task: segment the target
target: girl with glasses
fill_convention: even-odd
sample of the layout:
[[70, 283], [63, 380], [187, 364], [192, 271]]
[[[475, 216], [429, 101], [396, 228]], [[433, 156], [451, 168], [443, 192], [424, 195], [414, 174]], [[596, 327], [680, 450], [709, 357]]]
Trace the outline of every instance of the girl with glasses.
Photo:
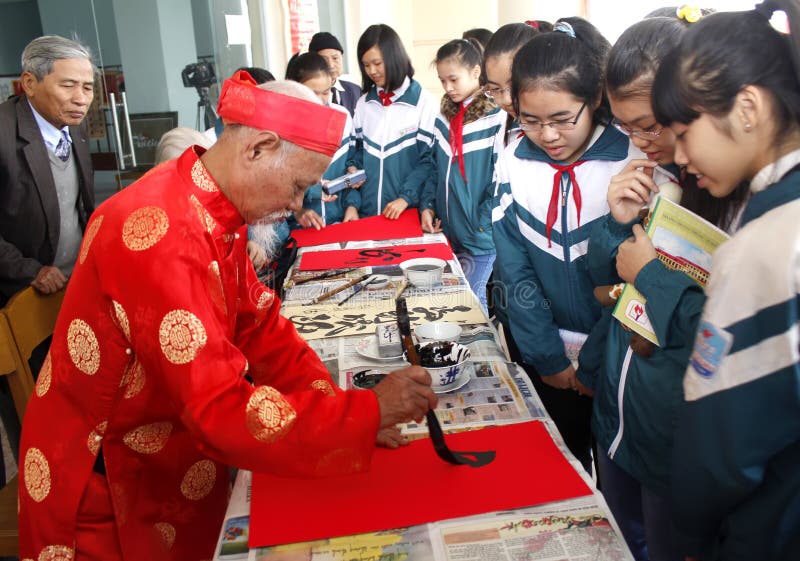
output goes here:
[[363, 169], [366, 173], [366, 181], [357, 189], [347, 189], [342, 197], [345, 207], [345, 221], [381, 214], [395, 220], [408, 207], [417, 208], [424, 183], [433, 173], [432, 149], [434, 123], [438, 109], [436, 99], [414, 79], [414, 68], [398, 34], [386, 24], [376, 24], [367, 28], [358, 40], [357, 54], [362, 77], [362, 96], [357, 103], [354, 115], [354, 142], [351, 147], [349, 170]]
[[[681, 553], [706, 560], [758, 559], [763, 560], [796, 560], [800, 546], [800, 328], [800, 93], [797, 73], [800, 8], [796, 1], [765, 2], [752, 11], [711, 14], [690, 28], [659, 68], [653, 86], [653, 114], [676, 135], [675, 161], [698, 176], [698, 186], [717, 198], [729, 195], [744, 181], [751, 192], [736, 233], [713, 256], [705, 303], [683, 382], [684, 401], [677, 415], [671, 472], [672, 507]], [[776, 8], [787, 12], [791, 37], [777, 32], [769, 22]]]
[[[598, 447], [598, 474], [603, 493], [636, 560], [683, 560], [680, 550], [676, 550], [668, 502], [672, 430], [682, 398], [681, 385], [704, 297], [702, 289], [684, 273], [668, 269], [656, 258], [635, 279], [636, 288], [646, 297], [646, 310], [661, 346], [657, 346], [625, 328], [609, 315], [602, 374], [594, 381], [593, 431]], [[721, 228], [729, 228], [741, 205], [741, 196], [734, 195], [718, 200], [696, 187], [697, 178], [675, 165], [675, 133], [657, 123], [650, 103], [653, 81], [661, 60], [678, 44], [686, 28], [677, 18], [656, 17], [637, 23], [624, 32], [610, 52], [606, 74], [606, 89], [615, 124], [647, 157], [631, 160], [621, 173], [612, 178], [608, 192], [610, 214], [601, 221], [590, 239], [588, 259], [590, 274], [599, 285], [621, 283], [629, 255], [624, 241], [632, 236], [633, 225], [640, 223], [640, 210], [657, 192], [676, 201]], [[640, 243], [654, 251], [646, 235]]]
[[590, 399], [578, 378], [581, 368], [578, 353], [600, 316], [601, 307], [593, 297], [593, 287], [585, 265], [589, 233], [608, 211], [605, 195], [610, 178], [623, 168], [632, 155], [629, 140], [615, 129], [601, 124], [608, 111], [603, 102], [603, 73], [609, 45], [596, 28], [581, 18], [565, 18], [556, 23], [555, 31], [537, 35], [517, 52], [512, 65], [512, 103], [524, 135], [510, 143], [499, 159], [497, 205], [493, 212], [493, 230], [497, 255], [496, 270], [501, 270], [508, 300], [508, 314], [512, 333], [533, 383], [571, 451], [587, 470], [591, 471]]
[[436, 120], [434, 154], [436, 172], [427, 182], [420, 201], [422, 229], [428, 232], [444, 231], [456, 254], [470, 286], [486, 312], [486, 287], [495, 258], [491, 229], [491, 214], [494, 189], [493, 175], [500, 134], [504, 127], [505, 115], [492, 100], [480, 94], [481, 50], [479, 43], [464, 39], [449, 41], [437, 51], [435, 62], [438, 74], [445, 91], [441, 104], [441, 111]]

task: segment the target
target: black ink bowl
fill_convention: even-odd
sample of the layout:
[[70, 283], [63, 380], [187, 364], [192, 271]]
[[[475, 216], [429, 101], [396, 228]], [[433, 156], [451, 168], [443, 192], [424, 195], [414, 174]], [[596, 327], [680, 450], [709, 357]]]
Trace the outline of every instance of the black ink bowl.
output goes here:
[[353, 385], [361, 389], [372, 389], [382, 380], [387, 376], [388, 373], [369, 370], [364, 370], [354, 374], [352, 380]]

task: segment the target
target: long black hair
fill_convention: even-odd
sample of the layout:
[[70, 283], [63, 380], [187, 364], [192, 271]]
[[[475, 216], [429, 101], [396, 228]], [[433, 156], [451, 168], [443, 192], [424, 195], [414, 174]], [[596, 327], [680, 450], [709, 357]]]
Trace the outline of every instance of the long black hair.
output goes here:
[[414, 75], [414, 70], [411, 61], [399, 36], [390, 26], [383, 24], [370, 25], [362, 34], [357, 45], [358, 64], [362, 75], [362, 92], [367, 93], [375, 83], [366, 75], [362, 59], [365, 53], [373, 47], [377, 46], [381, 52], [383, 61], [386, 91], [393, 91], [401, 86], [407, 76], [410, 80]]
[[594, 111], [593, 118], [595, 122], [608, 123], [610, 119], [610, 110], [604, 94], [604, 72], [610, 45], [595, 26], [581, 17], [560, 18], [556, 24], [558, 30], [561, 22], [568, 24], [575, 35], [562, 31], [554, 31], [541, 34], [535, 37], [521, 48], [516, 54], [512, 67], [512, 99], [516, 112], [519, 113], [519, 97], [521, 93], [542, 86], [547, 88], [566, 91], [592, 107], [600, 101], [600, 106]]
[[321, 74], [332, 77], [329, 66], [324, 58], [316, 52], [307, 52], [301, 54], [297, 53], [288, 61], [285, 77], [288, 80], [292, 80], [301, 83], [314, 78]]
[[440, 47], [437, 51], [434, 63], [439, 63], [449, 59], [455, 59], [458, 64], [468, 69], [472, 69], [476, 66], [481, 66], [482, 60], [482, 45], [475, 39], [462, 38], [452, 40]]
[[532, 26], [524, 23], [511, 23], [502, 26], [494, 33], [486, 45], [483, 54], [482, 83], [486, 83], [486, 74], [485, 63], [488, 59], [509, 54], [514, 55], [524, 45], [540, 33], [538, 30]]

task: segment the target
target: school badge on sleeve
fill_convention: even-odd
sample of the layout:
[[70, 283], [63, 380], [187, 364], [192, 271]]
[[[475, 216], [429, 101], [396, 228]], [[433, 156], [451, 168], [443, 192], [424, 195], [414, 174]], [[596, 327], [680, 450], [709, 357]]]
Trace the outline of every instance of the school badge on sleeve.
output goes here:
[[690, 358], [691, 367], [701, 376], [705, 378], [711, 378], [717, 370], [723, 358], [730, 348], [734, 337], [726, 331], [706, 321], [701, 321], [695, 341], [695, 345]]

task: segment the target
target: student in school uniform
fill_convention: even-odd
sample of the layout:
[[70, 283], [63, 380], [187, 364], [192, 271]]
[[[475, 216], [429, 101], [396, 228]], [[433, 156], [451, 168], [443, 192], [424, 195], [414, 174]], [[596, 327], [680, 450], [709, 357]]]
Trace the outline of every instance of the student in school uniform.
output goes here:
[[395, 220], [407, 208], [417, 208], [423, 185], [433, 173], [432, 151], [434, 123], [439, 108], [435, 98], [413, 79], [414, 69], [400, 38], [392, 28], [383, 24], [369, 26], [359, 39], [357, 48], [359, 64], [362, 74], [362, 96], [357, 103], [354, 119], [354, 139], [350, 159], [350, 170], [365, 169], [366, 182], [357, 189], [350, 189], [342, 197], [346, 208], [344, 221], [380, 214]]

